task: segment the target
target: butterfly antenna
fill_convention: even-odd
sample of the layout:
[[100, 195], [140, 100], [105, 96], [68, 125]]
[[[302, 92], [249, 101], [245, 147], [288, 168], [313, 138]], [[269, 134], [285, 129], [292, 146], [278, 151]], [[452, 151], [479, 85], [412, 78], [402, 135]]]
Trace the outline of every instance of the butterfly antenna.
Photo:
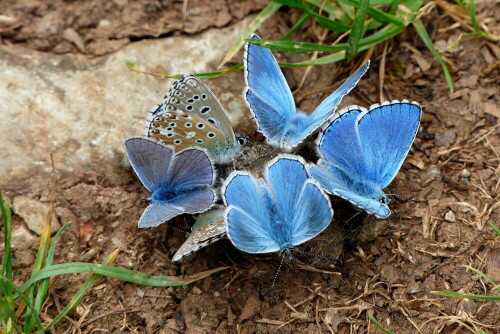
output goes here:
[[188, 237], [190, 233], [189, 232], [167, 224], [166, 226], [169, 228], [170, 228], [176, 231], [184, 234], [186, 238]]
[[292, 251], [297, 252], [301, 254], [302, 254], [318, 258], [325, 260], [332, 261], [340, 261], [339, 259], [321, 255], [317, 254], [310, 253], [296, 248], [292, 248]]
[[282, 257], [276, 273], [272, 283], [272, 285], [268, 293], [268, 296], [272, 296], [273, 295], [274, 287], [280, 272], [283, 264], [284, 262], [285, 257], [286, 253], [284, 251], [282, 254]]
[[361, 211], [357, 211], [356, 213], [347, 220], [344, 222], [343, 223], [343, 224], [347, 224], [352, 220], [358, 216], [363, 212]]
[[423, 201], [415, 199], [399, 194], [386, 194], [386, 196], [392, 196], [402, 201], [410, 201], [420, 203], [418, 202], [423, 202]]

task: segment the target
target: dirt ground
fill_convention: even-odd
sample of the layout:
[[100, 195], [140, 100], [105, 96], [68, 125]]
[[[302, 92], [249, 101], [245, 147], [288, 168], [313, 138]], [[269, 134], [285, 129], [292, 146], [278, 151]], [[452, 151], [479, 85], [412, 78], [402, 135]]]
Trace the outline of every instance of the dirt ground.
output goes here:
[[[389, 44], [385, 63], [384, 98], [418, 100], [424, 111], [420, 130], [402, 169], [385, 193], [402, 195], [391, 204], [394, 213], [388, 221], [359, 216], [349, 221], [355, 212], [347, 202], [332, 198], [336, 218], [326, 232], [302, 247], [305, 251], [341, 259], [336, 262], [326, 262], [310, 256], [297, 254], [293, 263], [286, 263], [272, 295], [267, 295], [280, 260], [278, 255], [254, 256], [239, 252], [226, 239], [218, 242], [176, 265], [169, 260], [184, 240], [184, 235], [166, 227], [138, 231], [137, 221], [147, 204], [142, 200], [148, 196], [132, 171], [113, 162], [95, 159], [74, 174], [58, 172], [56, 213], [60, 222], [73, 221], [72, 226], [62, 235], [56, 255], [55, 263], [74, 261], [100, 262], [118, 246], [122, 250], [114, 265], [158, 275], [187, 275], [224, 266], [230, 267], [184, 288], [151, 288], [103, 278], [85, 298], [81, 306], [56, 328], [56, 333], [122, 333], [381, 333], [367, 317], [368, 310], [388, 329], [396, 333], [477, 333], [480, 328], [492, 333], [500, 333], [500, 303], [437, 297], [428, 292], [436, 290], [495, 295], [490, 286], [463, 266], [472, 265], [500, 282], [500, 245], [487, 221], [500, 225], [500, 204], [499, 68], [491, 67], [500, 59], [500, 50], [497, 44], [475, 37], [467, 37], [453, 50], [442, 47], [459, 36], [460, 29], [448, 29], [455, 21], [442, 11], [436, 10], [423, 18], [429, 32], [449, 63], [457, 90], [450, 95], [439, 66], [411, 28]], [[227, 25], [264, 7], [267, 1], [214, 1], [190, 0], [185, 11], [183, 1], [145, 0], [130, 2], [126, 0], [102, 1], [22, 1], [8, 2], [3, 15], [20, 18], [17, 22], [0, 22], [0, 37], [3, 44], [15, 44], [52, 53], [80, 53], [90, 57], [104, 55], [134, 41], [180, 33], [194, 34], [209, 28]], [[344, 78], [355, 65], [338, 64], [312, 68], [295, 96], [301, 109], [310, 111], [324, 98], [339, 78]], [[0, 178], [1, 191], [9, 198], [22, 195], [44, 202], [49, 202], [49, 183], [46, 175], [5, 175]], [[371, 70], [342, 105], [355, 103], [367, 106], [380, 101], [379, 76], [383, 45], [373, 51]], [[54, 280], [44, 312], [52, 316], [69, 301], [85, 278], [83, 274]], [[290, 27], [297, 12], [285, 10], [279, 13], [261, 27], [260, 34], [271, 39], [279, 38]], [[14, 262], [18, 283], [26, 280], [38, 246], [35, 241], [16, 248]], [[321, 29], [310, 24], [294, 40], [316, 41]], [[305, 69], [284, 70], [292, 88], [296, 89], [304, 76]], [[492, 3], [479, 7], [479, 17], [489, 17], [498, 23], [499, 12]], [[183, 216], [170, 223], [186, 231], [193, 222], [192, 216]], [[298, 62], [312, 55], [282, 54], [281, 59]], [[256, 143], [262, 140], [250, 123], [243, 128]], [[299, 151], [311, 161], [316, 161], [309, 143]], [[15, 223], [22, 223], [20, 216], [14, 215]], [[323, 43], [334, 42], [331, 35]], [[211, 87], [221, 78], [208, 82]]]

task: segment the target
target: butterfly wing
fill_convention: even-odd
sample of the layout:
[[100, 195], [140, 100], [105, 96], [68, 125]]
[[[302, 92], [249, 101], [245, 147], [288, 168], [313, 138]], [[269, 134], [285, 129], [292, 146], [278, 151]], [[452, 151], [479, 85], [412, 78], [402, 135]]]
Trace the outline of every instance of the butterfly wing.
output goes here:
[[[255, 117], [260, 130], [272, 145], [279, 145], [288, 121], [295, 113], [295, 104], [290, 90], [283, 74], [270, 50], [250, 43], [246, 43], [244, 59], [245, 75], [245, 79], [247, 86], [244, 95], [251, 111]], [[257, 36], [253, 35], [251, 39], [261, 39]]]
[[221, 239], [226, 234], [226, 226], [224, 220], [224, 208], [220, 209], [213, 209], [199, 216], [196, 220], [187, 239], [177, 251], [172, 259], [173, 262], [178, 261], [184, 257], [189, 255]]
[[127, 139], [125, 143], [127, 155], [132, 166], [136, 174], [148, 191], [152, 192], [159, 187], [162, 183], [166, 179], [173, 155], [173, 151], [172, 149], [153, 140], [141, 137], [132, 137], [134, 138]]
[[360, 177], [364, 175], [366, 168], [364, 160], [364, 153], [362, 150], [356, 126], [358, 117], [367, 109], [356, 106], [351, 106], [340, 110], [329, 123], [325, 124], [316, 142], [319, 156], [329, 162], [334, 164], [347, 171]]
[[262, 184], [260, 183], [247, 173], [243, 172], [233, 172], [225, 181], [223, 185], [222, 191], [224, 203], [227, 207], [225, 213], [225, 221], [227, 225], [227, 233], [228, 237], [235, 247], [249, 253], [264, 253], [278, 251], [280, 248], [277, 242], [273, 239], [272, 231], [270, 231], [270, 225], [269, 218], [262, 194]]
[[169, 203], [151, 203], [146, 209], [139, 220], [138, 227], [143, 228], [155, 227], [165, 222], [178, 215], [183, 213], [182, 208], [176, 206]]
[[[277, 239], [292, 238], [287, 242], [294, 246], [311, 239], [325, 229], [329, 224], [333, 216], [333, 211], [328, 196], [324, 193], [319, 184], [309, 178], [306, 168], [306, 163], [301, 157], [287, 154], [280, 154], [268, 164], [267, 181], [269, 183], [276, 202], [281, 211], [285, 217], [285, 224], [290, 224], [289, 228], [283, 230], [290, 231], [290, 236], [281, 236]], [[275, 231], [275, 233], [280, 233], [280, 231]]]
[[208, 155], [202, 150], [195, 148], [188, 148], [176, 154], [172, 161], [171, 167], [168, 174], [168, 179], [171, 184], [188, 188], [194, 187], [208, 186], [212, 184], [215, 178], [215, 169]]
[[307, 135], [313, 132], [327, 120], [333, 113], [342, 100], [344, 96], [348, 94], [358, 83], [361, 78], [367, 71], [371, 62], [369, 60], [364, 64], [353, 74], [336, 90], [321, 103], [313, 112], [310, 116], [310, 123], [307, 129]]
[[195, 146], [206, 148], [211, 155], [219, 162], [226, 163], [239, 153], [239, 146], [227, 114], [218, 100], [209, 88], [199, 79], [192, 75], [188, 75], [176, 81], [162, 103], [151, 110], [146, 122], [145, 135], [174, 146], [179, 149]]
[[369, 110], [360, 115], [357, 126], [364, 159], [366, 166], [366, 177], [380, 185], [382, 189], [388, 186], [399, 170], [410, 148], [417, 133], [421, 116], [421, 109], [417, 102], [399, 101], [386, 102], [374, 105]]

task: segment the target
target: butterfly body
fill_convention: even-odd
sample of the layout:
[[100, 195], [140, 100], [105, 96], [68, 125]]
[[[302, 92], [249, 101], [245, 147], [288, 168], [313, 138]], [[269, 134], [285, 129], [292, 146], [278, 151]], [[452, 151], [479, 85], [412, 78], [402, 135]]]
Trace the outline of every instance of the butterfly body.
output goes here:
[[321, 157], [316, 166], [311, 166], [309, 171], [328, 193], [334, 194], [347, 200], [369, 213], [383, 219], [390, 215], [390, 210], [387, 205], [390, 201], [383, 191], [391, 182], [399, 170], [409, 150], [418, 130], [421, 114], [421, 109], [417, 102], [399, 101], [386, 102], [374, 105], [369, 110], [356, 106], [348, 107], [339, 112], [337, 116], [324, 126], [317, 140], [318, 153]]
[[195, 148], [188, 148], [176, 153], [173, 148], [162, 144], [152, 139], [141, 137], [128, 138], [125, 144], [128, 158], [137, 176], [151, 195], [148, 199], [151, 203], [144, 212], [139, 221], [139, 227], [152, 227], [157, 226], [180, 214], [187, 213], [200, 213], [209, 209], [214, 203], [216, 198], [215, 193], [211, 188], [215, 178], [215, 170], [209, 157], [203, 150]]
[[144, 135], [166, 144], [174, 146], [177, 150], [193, 146], [205, 148], [215, 163], [228, 163], [240, 154], [241, 140], [235, 135], [227, 114], [220, 103], [212, 92], [203, 82], [193, 75], [187, 75], [175, 82], [163, 102], [151, 109], [146, 122]]
[[241, 171], [233, 172], [225, 181], [222, 189], [223, 199], [226, 206], [225, 216], [228, 237], [237, 248], [249, 253], [264, 253], [278, 251], [288, 252], [293, 247], [314, 237], [327, 227], [334, 215], [328, 198], [319, 185], [308, 176], [306, 165], [302, 158], [287, 154], [281, 154], [267, 164], [264, 179], [256, 179], [251, 174]]
[[[271, 145], [279, 147], [285, 151], [290, 151], [301, 143], [321, 126], [331, 116], [344, 96], [352, 90], [368, 69], [369, 61], [364, 64], [335, 91], [328, 97], [310, 114], [296, 109], [292, 94], [276, 60], [269, 49], [249, 43], [247, 43], [244, 57], [246, 89], [244, 95], [248, 105], [256, 120], [259, 128]], [[260, 39], [255, 34], [251, 39]]]

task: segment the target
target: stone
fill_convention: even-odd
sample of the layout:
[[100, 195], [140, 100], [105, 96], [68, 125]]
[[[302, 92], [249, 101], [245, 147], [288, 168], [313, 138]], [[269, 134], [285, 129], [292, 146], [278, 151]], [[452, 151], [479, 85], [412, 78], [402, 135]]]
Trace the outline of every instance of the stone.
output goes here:
[[447, 211], [444, 217], [444, 220], [451, 223], [455, 222], [456, 220], [455, 213], [454, 215], [453, 211], [449, 210], [450, 211]]
[[[106, 159], [126, 164], [124, 145], [125, 138], [142, 135], [147, 113], [152, 107], [161, 102], [174, 80], [159, 78], [130, 71], [125, 65], [126, 60], [133, 62], [140, 68], [153, 72], [172, 74], [215, 71], [218, 64], [255, 16], [249, 16], [236, 24], [219, 29], [211, 29], [193, 36], [180, 35], [159, 39], [150, 39], [132, 43], [109, 55], [90, 59], [81, 55], [45, 53], [12, 45], [0, 45], [0, 66], [2, 73], [0, 83], [0, 94], [2, 121], [0, 125], [0, 141], [3, 145], [0, 151], [0, 175], [25, 172], [50, 171], [50, 153], [54, 153], [56, 169], [70, 172], [99, 159]], [[205, 81], [219, 98], [226, 109], [235, 128], [243, 117], [250, 118], [250, 113], [242, 97], [244, 86], [243, 71], [238, 71]]]
[[[23, 196], [18, 196], [13, 199], [12, 208], [13, 212], [23, 219], [29, 229], [37, 235], [41, 235], [46, 215], [48, 211], [49, 204], [43, 203], [31, 198]], [[61, 226], [53, 213], [51, 223], [51, 232], [55, 233]]]
[[35, 237], [31, 231], [23, 224], [17, 224], [13, 226], [11, 237], [11, 244], [13, 248], [22, 248], [26, 245], [32, 242]]

